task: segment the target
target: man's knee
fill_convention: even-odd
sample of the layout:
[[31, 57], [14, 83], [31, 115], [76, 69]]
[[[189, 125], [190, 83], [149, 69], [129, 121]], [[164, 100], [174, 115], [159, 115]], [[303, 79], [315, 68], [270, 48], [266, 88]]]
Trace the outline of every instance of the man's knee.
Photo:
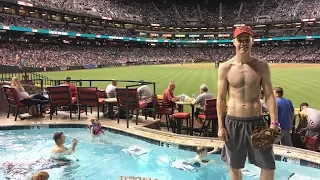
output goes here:
[[233, 180], [242, 180], [242, 176], [241, 169], [229, 168], [230, 174], [230, 179]]
[[261, 170], [260, 180], [274, 180], [274, 170], [262, 169]]

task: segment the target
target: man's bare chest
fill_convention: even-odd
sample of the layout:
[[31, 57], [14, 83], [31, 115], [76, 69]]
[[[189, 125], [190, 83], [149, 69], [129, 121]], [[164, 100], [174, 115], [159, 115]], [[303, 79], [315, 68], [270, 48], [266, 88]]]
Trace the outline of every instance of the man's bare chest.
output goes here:
[[229, 71], [227, 76], [228, 82], [231, 87], [238, 88], [246, 86], [248, 87], [260, 85], [261, 83], [261, 76], [259, 72], [250, 67], [239, 67], [235, 66], [237, 67], [232, 67]]

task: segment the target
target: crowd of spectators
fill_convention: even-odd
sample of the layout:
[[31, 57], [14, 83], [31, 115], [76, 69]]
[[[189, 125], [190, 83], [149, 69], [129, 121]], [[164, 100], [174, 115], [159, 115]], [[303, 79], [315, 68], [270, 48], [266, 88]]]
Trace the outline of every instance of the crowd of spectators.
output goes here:
[[48, 29], [56, 31], [66, 32], [87, 33], [101, 34], [108, 35], [131, 36], [130, 32], [126, 29], [114, 28], [98, 26], [91, 26], [93, 25], [88, 26], [79, 24], [75, 24], [69, 23], [67, 24], [63, 22], [49, 21], [45, 21], [41, 19], [19, 16], [4, 14], [0, 14], [0, 24], [7, 25], [12, 25], [16, 26], [33, 28], [42, 29]]
[[220, 23], [245, 23], [257, 21], [256, 17], [262, 16], [267, 17], [267, 20], [273, 21], [320, 17], [320, 4], [315, 0], [297, 0], [285, 1], [281, 0], [275, 1], [261, 0], [257, 1], [247, 0], [229, 3], [227, 2], [223, 2], [221, 8], [218, 3], [198, 4], [191, 4], [168, 1], [166, 4], [147, 1], [141, 2], [137, 1], [115, 0], [79, 0], [75, 1], [57, 0], [24, 0], [41, 6], [72, 12], [101, 16], [111, 17], [114, 19], [127, 20], [139, 22], [178, 25], [192, 24], [203, 25], [208, 25]]
[[[0, 45], [0, 63], [3, 65], [19, 65], [21, 58], [25, 66], [34, 67], [57, 67], [82, 66], [90, 64], [99, 65], [105, 65], [115, 63], [119, 64], [134, 63], [142, 64], [157, 63], [177, 63], [184, 62], [188, 63], [195, 62], [209, 62], [224, 61], [234, 56], [235, 51], [233, 47], [209, 47], [171, 48], [139, 47], [113, 46], [72, 45], [68, 44], [46, 44], [15, 43], [6, 43], [2, 42]], [[253, 48], [253, 53], [255, 57], [271, 62], [295, 62], [297, 63], [306, 61], [314, 63], [315, 61], [320, 59], [320, 51], [318, 47], [314, 45], [298, 46], [273, 46], [269, 46], [259, 47], [257, 46]]]
[[[63, 32], [89, 33], [96, 34], [110, 35], [125, 36], [133, 37], [134, 36], [140, 36], [136, 32], [127, 30], [127, 29], [98, 26], [77, 24], [69, 23], [67, 24], [63, 22], [49, 21], [45, 21], [41, 19], [19, 16], [4, 14], [0, 14], [0, 24], [9, 26], [10, 25], [33, 28], [42, 29], [46, 29]], [[287, 36], [304, 35], [309, 35], [307, 36], [316, 35], [320, 35], [320, 28], [310, 27], [306, 27], [302, 28], [280, 29], [272, 29], [268, 31], [262, 30], [256, 30], [256, 38], [271, 37]], [[223, 37], [218, 37], [219, 32], [215, 32], [215, 37], [211, 38], [212, 39], [223, 39]], [[232, 35], [232, 31], [227, 31], [223, 33]], [[209, 39], [208, 37], [200, 37], [200, 39]]]

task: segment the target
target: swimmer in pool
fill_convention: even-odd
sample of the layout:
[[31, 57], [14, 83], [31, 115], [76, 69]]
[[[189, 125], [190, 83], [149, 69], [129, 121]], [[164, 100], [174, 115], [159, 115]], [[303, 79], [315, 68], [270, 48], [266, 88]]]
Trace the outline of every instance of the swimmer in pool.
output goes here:
[[211, 151], [209, 152], [208, 153], [207, 148], [203, 147], [197, 147], [196, 152], [197, 153], [195, 157], [190, 160], [189, 163], [195, 166], [201, 167], [202, 166], [209, 165], [207, 164], [212, 163], [215, 161], [213, 160], [209, 161], [207, 160], [202, 159], [205, 158], [208, 154], [212, 154], [218, 151], [219, 149], [220, 148], [216, 147]]
[[53, 137], [55, 143], [54, 147], [53, 147], [51, 152], [52, 158], [57, 159], [65, 158], [64, 157], [64, 155], [69, 155], [74, 153], [75, 152], [75, 148], [77, 145], [77, 139], [75, 138], [73, 138], [71, 146], [71, 149], [69, 149], [66, 147], [64, 145], [66, 137], [63, 133], [64, 132], [56, 132]]
[[91, 124], [89, 126], [90, 130], [90, 134], [94, 136], [98, 136], [99, 135], [102, 133], [104, 134], [104, 131], [103, 131], [100, 123], [98, 119], [92, 118], [91, 120]]

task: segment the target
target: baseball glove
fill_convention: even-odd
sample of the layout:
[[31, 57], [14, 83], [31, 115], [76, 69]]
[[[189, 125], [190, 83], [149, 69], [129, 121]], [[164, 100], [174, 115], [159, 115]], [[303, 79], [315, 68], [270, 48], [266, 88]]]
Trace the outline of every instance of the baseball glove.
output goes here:
[[255, 148], [265, 149], [267, 148], [274, 143], [275, 139], [279, 136], [280, 133], [279, 133], [273, 129], [265, 126], [257, 126], [259, 127], [255, 127], [255, 128], [252, 135], [251, 136], [251, 143], [254, 149]]

